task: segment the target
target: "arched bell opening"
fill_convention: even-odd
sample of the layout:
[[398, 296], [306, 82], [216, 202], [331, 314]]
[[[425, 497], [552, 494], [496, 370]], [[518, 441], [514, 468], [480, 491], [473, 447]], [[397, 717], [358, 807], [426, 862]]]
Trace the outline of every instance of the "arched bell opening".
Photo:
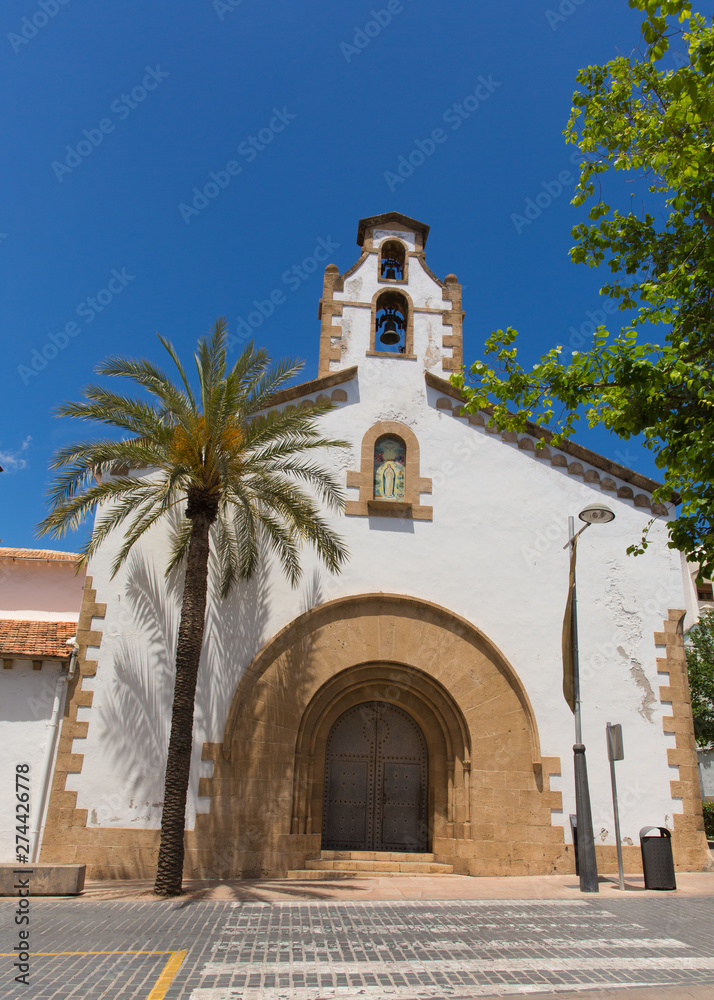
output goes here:
[[384, 242], [381, 247], [380, 253], [379, 276], [379, 281], [401, 281], [406, 280], [406, 251], [404, 246], [400, 241], [392, 239]]
[[405, 354], [407, 345], [407, 334], [409, 313], [407, 299], [399, 293], [388, 291], [379, 296], [376, 305], [375, 338], [375, 350], [379, 352]]

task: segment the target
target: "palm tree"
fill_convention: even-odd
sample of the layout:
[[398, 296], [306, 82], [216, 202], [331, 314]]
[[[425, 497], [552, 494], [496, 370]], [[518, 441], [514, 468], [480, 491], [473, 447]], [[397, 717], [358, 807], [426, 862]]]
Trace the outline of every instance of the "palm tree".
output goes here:
[[225, 597], [236, 582], [252, 577], [264, 548], [276, 555], [293, 586], [300, 579], [299, 553], [303, 543], [311, 543], [330, 571], [338, 572], [347, 554], [343, 544], [321, 515], [320, 504], [341, 511], [345, 498], [335, 478], [305, 453], [347, 443], [322, 437], [315, 421], [333, 407], [329, 400], [269, 410], [272, 396], [302, 369], [302, 363], [287, 359], [273, 367], [266, 352], [249, 344], [229, 371], [226, 365], [226, 320], [219, 319], [208, 337], [200, 339], [195, 357], [199, 390], [197, 395], [171, 343], [159, 337], [180, 375], [176, 383], [149, 361], [112, 356], [97, 368], [98, 374], [126, 378], [146, 391], [143, 398], [120, 394], [94, 384], [84, 388], [85, 402], [62, 404], [57, 413], [129, 431], [130, 437], [83, 442], [60, 449], [50, 466], [59, 471], [49, 488], [50, 514], [39, 524], [39, 533], [60, 537], [98, 510], [93, 533], [81, 552], [84, 563], [120, 527], [125, 532], [111, 570], [114, 576], [134, 546], [157, 522], [168, 522], [171, 545], [166, 574], [185, 562], [184, 588], [176, 652], [175, 683], [155, 892], [167, 896], [181, 894], [186, 800], [189, 779], [196, 684], [205, 624], [209, 555], [218, 560], [221, 597]]

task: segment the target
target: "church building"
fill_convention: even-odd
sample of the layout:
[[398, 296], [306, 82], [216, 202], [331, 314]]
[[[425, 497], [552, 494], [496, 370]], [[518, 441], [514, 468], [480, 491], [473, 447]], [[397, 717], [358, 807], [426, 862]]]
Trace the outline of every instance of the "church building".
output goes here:
[[[350, 551], [342, 573], [332, 577], [310, 551], [303, 554], [303, 580], [294, 590], [269, 558], [255, 578], [221, 601], [212, 578], [198, 686], [187, 822], [185, 875], [204, 878], [257, 877], [325, 878], [352, 871], [525, 875], [575, 872], [570, 815], [575, 813], [572, 713], [562, 693], [561, 633], [568, 586], [568, 518], [594, 502], [607, 504], [616, 517], [583, 533], [578, 548], [578, 608], [584, 731], [599, 871], [617, 870], [605, 724], [622, 724], [625, 757], [617, 765], [625, 869], [640, 870], [639, 830], [648, 825], [669, 827], [678, 869], [702, 870], [711, 862], [704, 831], [683, 639], [683, 615], [697, 605], [690, 572], [667, 542], [667, 509], [651, 502], [656, 483], [571, 441], [555, 448], [548, 433], [530, 423], [523, 433], [497, 432], [485, 413], [464, 414], [462, 397], [447, 379], [464, 363], [462, 289], [454, 273], [438, 278], [426, 264], [428, 226], [394, 211], [358, 221], [359, 258], [344, 274], [327, 265], [319, 308], [320, 340], [318, 377], [276, 394], [274, 407], [328, 397], [336, 406], [323, 418], [325, 435], [352, 443], [323, 455], [346, 487], [345, 515], [329, 515]], [[90, 562], [77, 624], [78, 668], [68, 681], [41, 845], [41, 861], [86, 863], [88, 878], [153, 877], [157, 857], [182, 575], [165, 579], [165, 534], [156, 528], [113, 580], [110, 573], [119, 537]], [[652, 518], [648, 551], [637, 559], [625, 553]], [[481, 343], [473, 331], [469, 358]]]

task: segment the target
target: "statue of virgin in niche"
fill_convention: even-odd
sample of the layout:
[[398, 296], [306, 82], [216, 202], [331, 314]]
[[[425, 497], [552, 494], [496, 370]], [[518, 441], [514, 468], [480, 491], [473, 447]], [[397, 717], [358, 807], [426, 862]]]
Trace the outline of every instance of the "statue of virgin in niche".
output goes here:
[[391, 437], [382, 437], [375, 443], [374, 464], [374, 499], [399, 500], [404, 500], [405, 494], [405, 445], [399, 438]]

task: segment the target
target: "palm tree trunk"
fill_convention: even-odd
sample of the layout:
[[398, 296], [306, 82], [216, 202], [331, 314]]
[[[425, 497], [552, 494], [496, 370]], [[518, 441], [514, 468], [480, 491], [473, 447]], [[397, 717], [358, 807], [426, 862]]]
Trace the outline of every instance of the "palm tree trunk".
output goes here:
[[209, 547], [209, 531], [213, 519], [206, 510], [194, 513], [188, 553], [176, 654], [175, 684], [166, 773], [158, 865], [154, 892], [166, 896], [179, 895], [182, 891], [186, 802], [190, 770], [196, 685], [204, 634], [207, 590]]

